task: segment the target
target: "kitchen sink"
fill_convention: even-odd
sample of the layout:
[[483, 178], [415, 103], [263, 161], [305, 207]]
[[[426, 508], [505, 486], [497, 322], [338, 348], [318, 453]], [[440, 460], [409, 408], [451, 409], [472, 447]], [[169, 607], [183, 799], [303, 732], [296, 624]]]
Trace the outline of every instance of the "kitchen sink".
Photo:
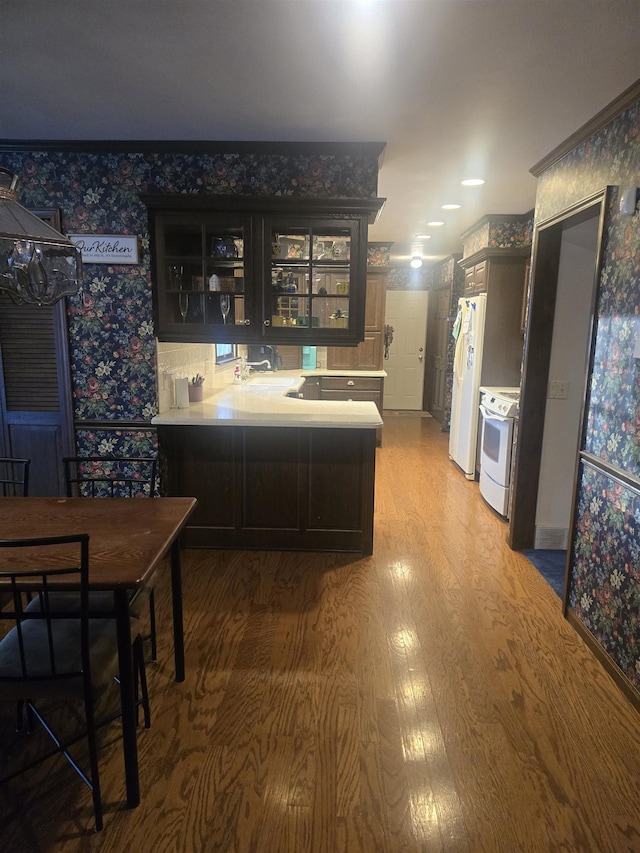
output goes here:
[[260, 374], [251, 378], [248, 384], [255, 386], [254, 385], [276, 387], [287, 387], [295, 383], [296, 380], [290, 377]]

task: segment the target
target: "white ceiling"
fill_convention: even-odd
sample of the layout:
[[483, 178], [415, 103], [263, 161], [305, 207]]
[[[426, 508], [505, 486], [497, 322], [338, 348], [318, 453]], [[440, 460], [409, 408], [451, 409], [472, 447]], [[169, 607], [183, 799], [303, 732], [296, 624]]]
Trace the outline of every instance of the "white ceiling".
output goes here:
[[[640, 77], [640, 0], [266, 0], [3, 0], [0, 54], [0, 137], [7, 139], [109, 139], [247, 141], [349, 141], [386, 143], [378, 194], [388, 200], [377, 223], [369, 230], [372, 241], [394, 241], [393, 258], [399, 262], [419, 251], [428, 259], [461, 251], [460, 234], [487, 213], [524, 213], [534, 207], [536, 181], [528, 170]], [[487, 180], [480, 190], [460, 187], [461, 179], [480, 176]], [[463, 204], [459, 211], [444, 212], [439, 207], [448, 201]], [[421, 246], [414, 236], [423, 231], [434, 235]], [[446, 222], [440, 230], [425, 227], [432, 218]]]

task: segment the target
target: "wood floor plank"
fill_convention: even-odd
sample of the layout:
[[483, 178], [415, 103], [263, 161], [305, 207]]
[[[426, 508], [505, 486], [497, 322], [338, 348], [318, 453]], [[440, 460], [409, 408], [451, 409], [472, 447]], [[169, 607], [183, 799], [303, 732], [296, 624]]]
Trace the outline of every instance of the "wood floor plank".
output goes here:
[[[505, 523], [480, 499], [477, 483], [468, 481], [448, 458], [448, 437], [434, 420], [409, 414], [388, 417], [376, 464], [374, 555], [189, 550], [183, 553], [186, 681], [173, 681], [169, 561], [160, 567], [156, 596], [159, 626], [158, 662], [147, 667], [152, 701], [152, 728], [138, 733], [142, 802], [135, 811], [124, 808], [124, 772], [118, 723], [101, 732], [100, 762], [105, 804], [105, 830], [94, 834], [90, 794], [64, 763], [56, 760], [0, 788], [0, 851], [15, 853], [75, 853], [79, 851], [162, 853], [535, 853], [639, 853], [640, 844], [640, 730], [638, 714], [560, 612], [560, 600], [525, 557], [507, 548]], [[0, 748], [10, 743], [13, 708], [0, 705]]]

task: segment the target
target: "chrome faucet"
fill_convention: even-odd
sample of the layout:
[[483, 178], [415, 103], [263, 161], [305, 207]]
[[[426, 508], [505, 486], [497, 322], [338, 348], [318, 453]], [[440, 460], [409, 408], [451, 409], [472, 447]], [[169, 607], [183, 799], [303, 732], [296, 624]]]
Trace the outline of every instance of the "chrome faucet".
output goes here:
[[265, 359], [259, 362], [245, 362], [245, 366], [255, 368], [263, 365], [267, 365], [267, 369], [271, 371], [273, 369], [271, 363], [269, 359]]

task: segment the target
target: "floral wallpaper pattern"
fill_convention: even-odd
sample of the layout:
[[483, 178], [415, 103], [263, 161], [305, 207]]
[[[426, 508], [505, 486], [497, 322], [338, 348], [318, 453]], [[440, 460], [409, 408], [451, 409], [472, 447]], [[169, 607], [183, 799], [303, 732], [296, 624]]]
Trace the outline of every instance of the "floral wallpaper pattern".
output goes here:
[[[147, 210], [138, 197], [141, 193], [154, 192], [341, 197], [373, 197], [377, 194], [378, 156], [350, 155], [216, 154], [48, 150], [25, 152], [0, 152], [0, 163], [22, 177], [20, 203], [29, 208], [60, 208], [64, 233], [139, 235], [139, 266], [128, 266], [85, 264], [83, 293], [68, 300], [75, 420], [149, 420], [156, 412], [155, 355]], [[104, 439], [96, 435], [91, 446], [97, 449]], [[86, 435], [79, 436], [86, 445]]]
[[585, 465], [582, 469], [576, 535], [572, 552], [573, 571], [569, 596], [569, 603], [576, 615], [595, 637], [635, 687], [640, 689], [640, 657], [637, 650], [640, 640], [640, 495], [612, 480], [601, 472]]
[[515, 219], [513, 217], [501, 219], [499, 214], [485, 216], [478, 224], [476, 228], [463, 235], [463, 257], [469, 257], [484, 248], [518, 248], [531, 245], [533, 232], [533, 215], [529, 213]]
[[390, 266], [390, 260], [392, 243], [369, 243], [367, 249], [367, 265], [374, 266]]
[[640, 509], [640, 363], [633, 355], [640, 322], [640, 236], [639, 217], [621, 217], [618, 208], [618, 188], [640, 186], [640, 103], [635, 104], [540, 175], [536, 203], [536, 221], [545, 220], [609, 185], [613, 187], [605, 228], [603, 261], [596, 314], [594, 360], [588, 388], [584, 450], [638, 480], [639, 491], [620, 486], [606, 473], [585, 468], [578, 484], [576, 535], [572, 556], [569, 605], [635, 687], [640, 687], [639, 573], [638, 524]]
[[[98, 455], [105, 456], [154, 458], [158, 456], [157, 434], [153, 429], [117, 429], [78, 429], [76, 433], [78, 455]], [[102, 476], [127, 476], [134, 479], [143, 472], [145, 477], [149, 476], [148, 470], [141, 471], [137, 466], [124, 467], [120, 464], [113, 468], [107, 462], [100, 466]], [[114, 495], [128, 497], [126, 488], [115, 486]], [[155, 495], [160, 494], [160, 478], [156, 473], [156, 481]], [[146, 485], [136, 496], [148, 495], [151, 489]], [[112, 491], [105, 484], [102, 494], [110, 495]]]

